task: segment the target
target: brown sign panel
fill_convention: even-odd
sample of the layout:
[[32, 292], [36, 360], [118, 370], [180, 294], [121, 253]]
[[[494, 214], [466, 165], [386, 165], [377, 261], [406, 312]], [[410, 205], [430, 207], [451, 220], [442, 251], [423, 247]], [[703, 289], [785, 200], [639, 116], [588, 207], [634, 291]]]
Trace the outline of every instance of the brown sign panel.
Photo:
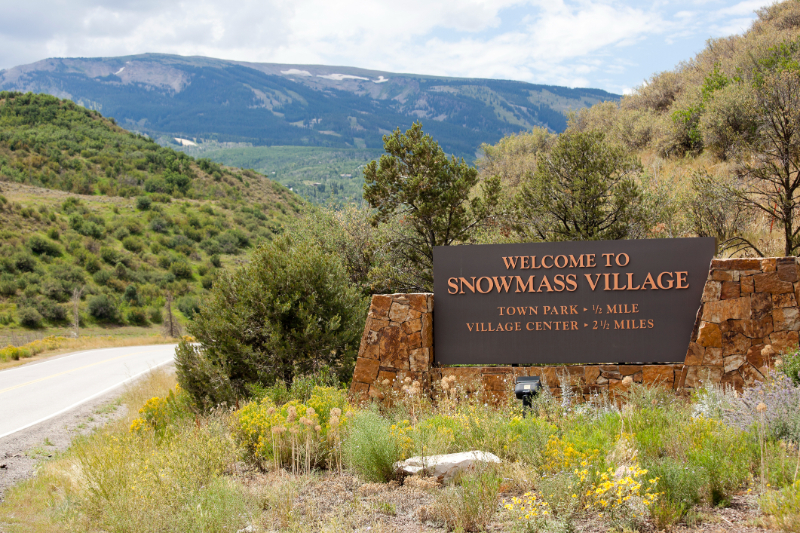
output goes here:
[[684, 360], [715, 247], [714, 238], [667, 239], [452, 246], [434, 248], [434, 360], [442, 364], [516, 364], [593, 363], [678, 363]]

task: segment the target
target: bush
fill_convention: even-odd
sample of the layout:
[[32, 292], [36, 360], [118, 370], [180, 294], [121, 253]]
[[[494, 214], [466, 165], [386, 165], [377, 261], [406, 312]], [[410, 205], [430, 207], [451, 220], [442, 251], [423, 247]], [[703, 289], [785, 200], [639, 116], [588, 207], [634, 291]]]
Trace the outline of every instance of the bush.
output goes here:
[[36, 269], [37, 262], [34, 256], [26, 253], [17, 253], [12, 256], [12, 261], [16, 269], [22, 272], [32, 272]]
[[777, 365], [777, 370], [789, 378], [795, 386], [800, 386], [800, 350], [798, 349], [793, 350], [793, 351], [783, 355], [780, 364]]
[[100, 250], [100, 256], [104, 262], [110, 265], [115, 265], [120, 261], [120, 256], [118, 251], [112, 248], [108, 247], [102, 247]]
[[185, 317], [191, 320], [200, 309], [200, 302], [197, 297], [188, 295], [183, 297], [178, 300], [177, 305], [178, 308]]
[[46, 255], [52, 257], [57, 257], [63, 254], [60, 247], [49, 239], [37, 234], [33, 234], [28, 240], [28, 246], [32, 252], [38, 255]]
[[128, 236], [122, 240], [122, 244], [125, 249], [133, 253], [137, 253], [141, 252], [144, 247], [143, 243], [137, 238], [132, 236]]
[[98, 270], [93, 274], [93, 279], [98, 285], [105, 286], [109, 281], [113, 277], [111, 272], [107, 270]]
[[88, 304], [89, 314], [96, 319], [103, 321], [114, 321], [117, 317], [117, 309], [114, 303], [105, 294], [89, 297]]
[[4, 277], [5, 278], [0, 279], [0, 295], [7, 297], [16, 295], [17, 289], [17, 283], [13, 279], [9, 279]]
[[348, 468], [367, 481], [380, 482], [386, 482], [394, 477], [393, 464], [401, 459], [401, 448], [391, 430], [391, 423], [376, 412], [369, 410], [364, 410], [356, 413], [352, 420], [352, 424], [343, 443], [343, 455]]
[[22, 307], [17, 310], [19, 324], [28, 328], [41, 328], [43, 321], [43, 317], [37, 310], [31, 307]]
[[127, 312], [126, 316], [126, 320], [129, 324], [133, 325], [142, 326], [146, 326], [148, 322], [147, 317], [145, 311], [139, 308], [132, 308]]
[[51, 322], [62, 322], [66, 320], [67, 316], [67, 310], [63, 307], [48, 299], [45, 299], [38, 302], [37, 309], [44, 318]]
[[149, 197], [145, 196], [141, 196], [136, 199], [136, 207], [138, 210], [145, 211], [150, 209], [152, 201]]
[[149, 310], [148, 316], [151, 323], [157, 324], [161, 324], [163, 321], [163, 317], [161, 309], [156, 308]]
[[762, 511], [766, 515], [771, 526], [782, 530], [796, 533], [800, 533], [800, 480], [778, 491], [771, 490], [762, 496], [759, 501]]
[[499, 487], [502, 479], [492, 467], [483, 467], [462, 475], [456, 484], [435, 493], [435, 500], [433, 506], [433, 516], [445, 524], [448, 530], [475, 531], [484, 530], [495, 514], [497, 509]]
[[191, 265], [188, 262], [180, 260], [175, 262], [170, 265], [170, 272], [174, 275], [176, 279], [193, 279], [193, 274]]
[[223, 273], [219, 275], [200, 312], [194, 318], [188, 330], [203, 346], [202, 354], [186, 343], [178, 347], [177, 362], [179, 382], [199, 400], [209, 397], [215, 402], [234, 401], [234, 397], [214, 398], [210, 391], [194, 388], [194, 384], [209, 383], [200, 376], [204, 370], [214, 368], [215, 379], [222, 374], [231, 386], [218, 390], [231, 390], [244, 397], [248, 383], [273, 384], [278, 378], [290, 384], [295, 374], [310, 374], [322, 364], [333, 366], [344, 382], [352, 371], [362, 331], [367, 302], [352, 285], [337, 257], [323, 252], [308, 241], [294, 242], [287, 236], [259, 248], [253, 255], [249, 263], [230, 275]]

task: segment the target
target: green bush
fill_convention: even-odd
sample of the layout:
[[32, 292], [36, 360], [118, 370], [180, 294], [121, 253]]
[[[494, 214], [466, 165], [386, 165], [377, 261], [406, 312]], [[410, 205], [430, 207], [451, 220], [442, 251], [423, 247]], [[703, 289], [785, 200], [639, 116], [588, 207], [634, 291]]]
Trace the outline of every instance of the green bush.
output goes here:
[[775, 527], [784, 531], [796, 533], [800, 533], [800, 480], [792, 484], [777, 491], [771, 490], [762, 496], [759, 501], [762, 510], [767, 516], [771, 526]]
[[21, 307], [17, 312], [19, 325], [29, 328], [41, 328], [43, 321], [43, 317], [37, 310], [31, 307]]
[[148, 317], [150, 321], [155, 324], [161, 324], [163, 321], [163, 317], [161, 309], [156, 308], [149, 310]]
[[107, 270], [98, 270], [93, 274], [93, 279], [98, 285], [105, 286], [108, 282], [113, 276], [111, 272]]
[[28, 246], [34, 254], [55, 257], [62, 255], [62, 250], [58, 245], [46, 237], [36, 234], [29, 236], [28, 242]]
[[127, 312], [126, 316], [126, 320], [128, 324], [140, 326], [146, 326], [148, 322], [147, 319], [147, 315], [143, 309], [137, 308], [132, 308]]
[[26, 253], [17, 253], [12, 256], [12, 260], [14, 265], [16, 269], [22, 272], [33, 272], [37, 266], [37, 262], [34, 256]]
[[174, 275], [176, 279], [192, 279], [193, 277], [192, 267], [188, 262], [184, 261], [176, 261], [170, 265], [170, 272]]
[[57, 228], [53, 227], [50, 227], [47, 232], [47, 236], [51, 239], [56, 241], [60, 239], [60, 234]]
[[177, 307], [186, 318], [192, 319], [195, 315], [200, 309], [200, 302], [198, 298], [194, 296], [188, 295], [180, 298], [177, 302]]
[[136, 198], [136, 207], [138, 210], [145, 211], [150, 209], [152, 201], [148, 196], [141, 196]]
[[213, 402], [232, 401], [236, 398], [216, 398], [201, 385], [210, 381], [202, 375], [207, 370], [213, 368], [214, 380], [223, 374], [231, 385], [218, 390], [231, 390], [240, 395], [246, 395], [246, 386], [251, 383], [271, 384], [280, 379], [290, 384], [295, 374], [310, 374], [322, 364], [330, 365], [345, 381], [350, 377], [360, 340], [367, 304], [350, 282], [338, 258], [323, 252], [308, 241], [294, 242], [288, 235], [261, 247], [252, 256], [250, 262], [230, 275], [223, 273], [218, 276], [212, 290], [188, 330], [203, 346], [202, 352], [187, 344], [182, 344], [177, 350], [177, 367], [180, 384], [200, 402], [207, 398]]
[[13, 279], [2, 278], [0, 281], [0, 295], [8, 297], [16, 295], [17, 289], [17, 283]]
[[141, 252], [144, 246], [140, 239], [132, 236], [127, 236], [122, 240], [122, 244], [125, 249], [133, 253], [137, 253]]
[[782, 362], [777, 366], [778, 371], [787, 376], [796, 386], [800, 386], [800, 349], [796, 349], [788, 353], [787, 353], [782, 356]]
[[103, 321], [112, 321], [116, 320], [118, 313], [116, 306], [106, 295], [102, 294], [90, 297], [88, 301], [89, 314], [96, 319]]
[[353, 418], [351, 426], [343, 443], [343, 455], [348, 468], [367, 481], [380, 482], [386, 482], [394, 477], [393, 464], [401, 459], [402, 450], [391, 430], [391, 422], [382, 417], [376, 412], [370, 410], [358, 411]]
[[112, 248], [108, 247], [101, 247], [100, 252], [100, 256], [104, 262], [110, 265], [115, 265], [120, 261], [120, 256], [118, 251]]

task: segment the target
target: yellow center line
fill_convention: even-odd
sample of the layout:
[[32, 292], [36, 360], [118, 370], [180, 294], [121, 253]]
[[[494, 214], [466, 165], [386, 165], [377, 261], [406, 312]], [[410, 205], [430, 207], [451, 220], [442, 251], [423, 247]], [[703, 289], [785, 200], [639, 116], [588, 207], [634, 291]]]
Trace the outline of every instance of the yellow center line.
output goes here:
[[143, 351], [135, 352], [118, 356], [93, 363], [47, 376], [26, 382], [3, 389], [0, 389], [0, 394], [15, 390], [31, 384], [37, 383], [56, 377], [102, 364], [123, 358], [144, 353], [147, 353], [153, 350], [145, 350]]

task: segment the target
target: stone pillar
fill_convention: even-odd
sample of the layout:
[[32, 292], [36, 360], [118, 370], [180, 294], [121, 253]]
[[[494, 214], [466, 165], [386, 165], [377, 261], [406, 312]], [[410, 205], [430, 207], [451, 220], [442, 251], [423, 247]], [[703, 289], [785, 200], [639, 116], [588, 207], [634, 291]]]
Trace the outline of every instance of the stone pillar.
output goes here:
[[351, 385], [351, 393], [359, 395], [368, 394], [374, 390], [373, 383], [388, 379], [395, 384], [398, 376], [401, 380], [408, 376], [415, 380], [427, 380], [433, 360], [433, 295], [428, 293], [373, 295]]

